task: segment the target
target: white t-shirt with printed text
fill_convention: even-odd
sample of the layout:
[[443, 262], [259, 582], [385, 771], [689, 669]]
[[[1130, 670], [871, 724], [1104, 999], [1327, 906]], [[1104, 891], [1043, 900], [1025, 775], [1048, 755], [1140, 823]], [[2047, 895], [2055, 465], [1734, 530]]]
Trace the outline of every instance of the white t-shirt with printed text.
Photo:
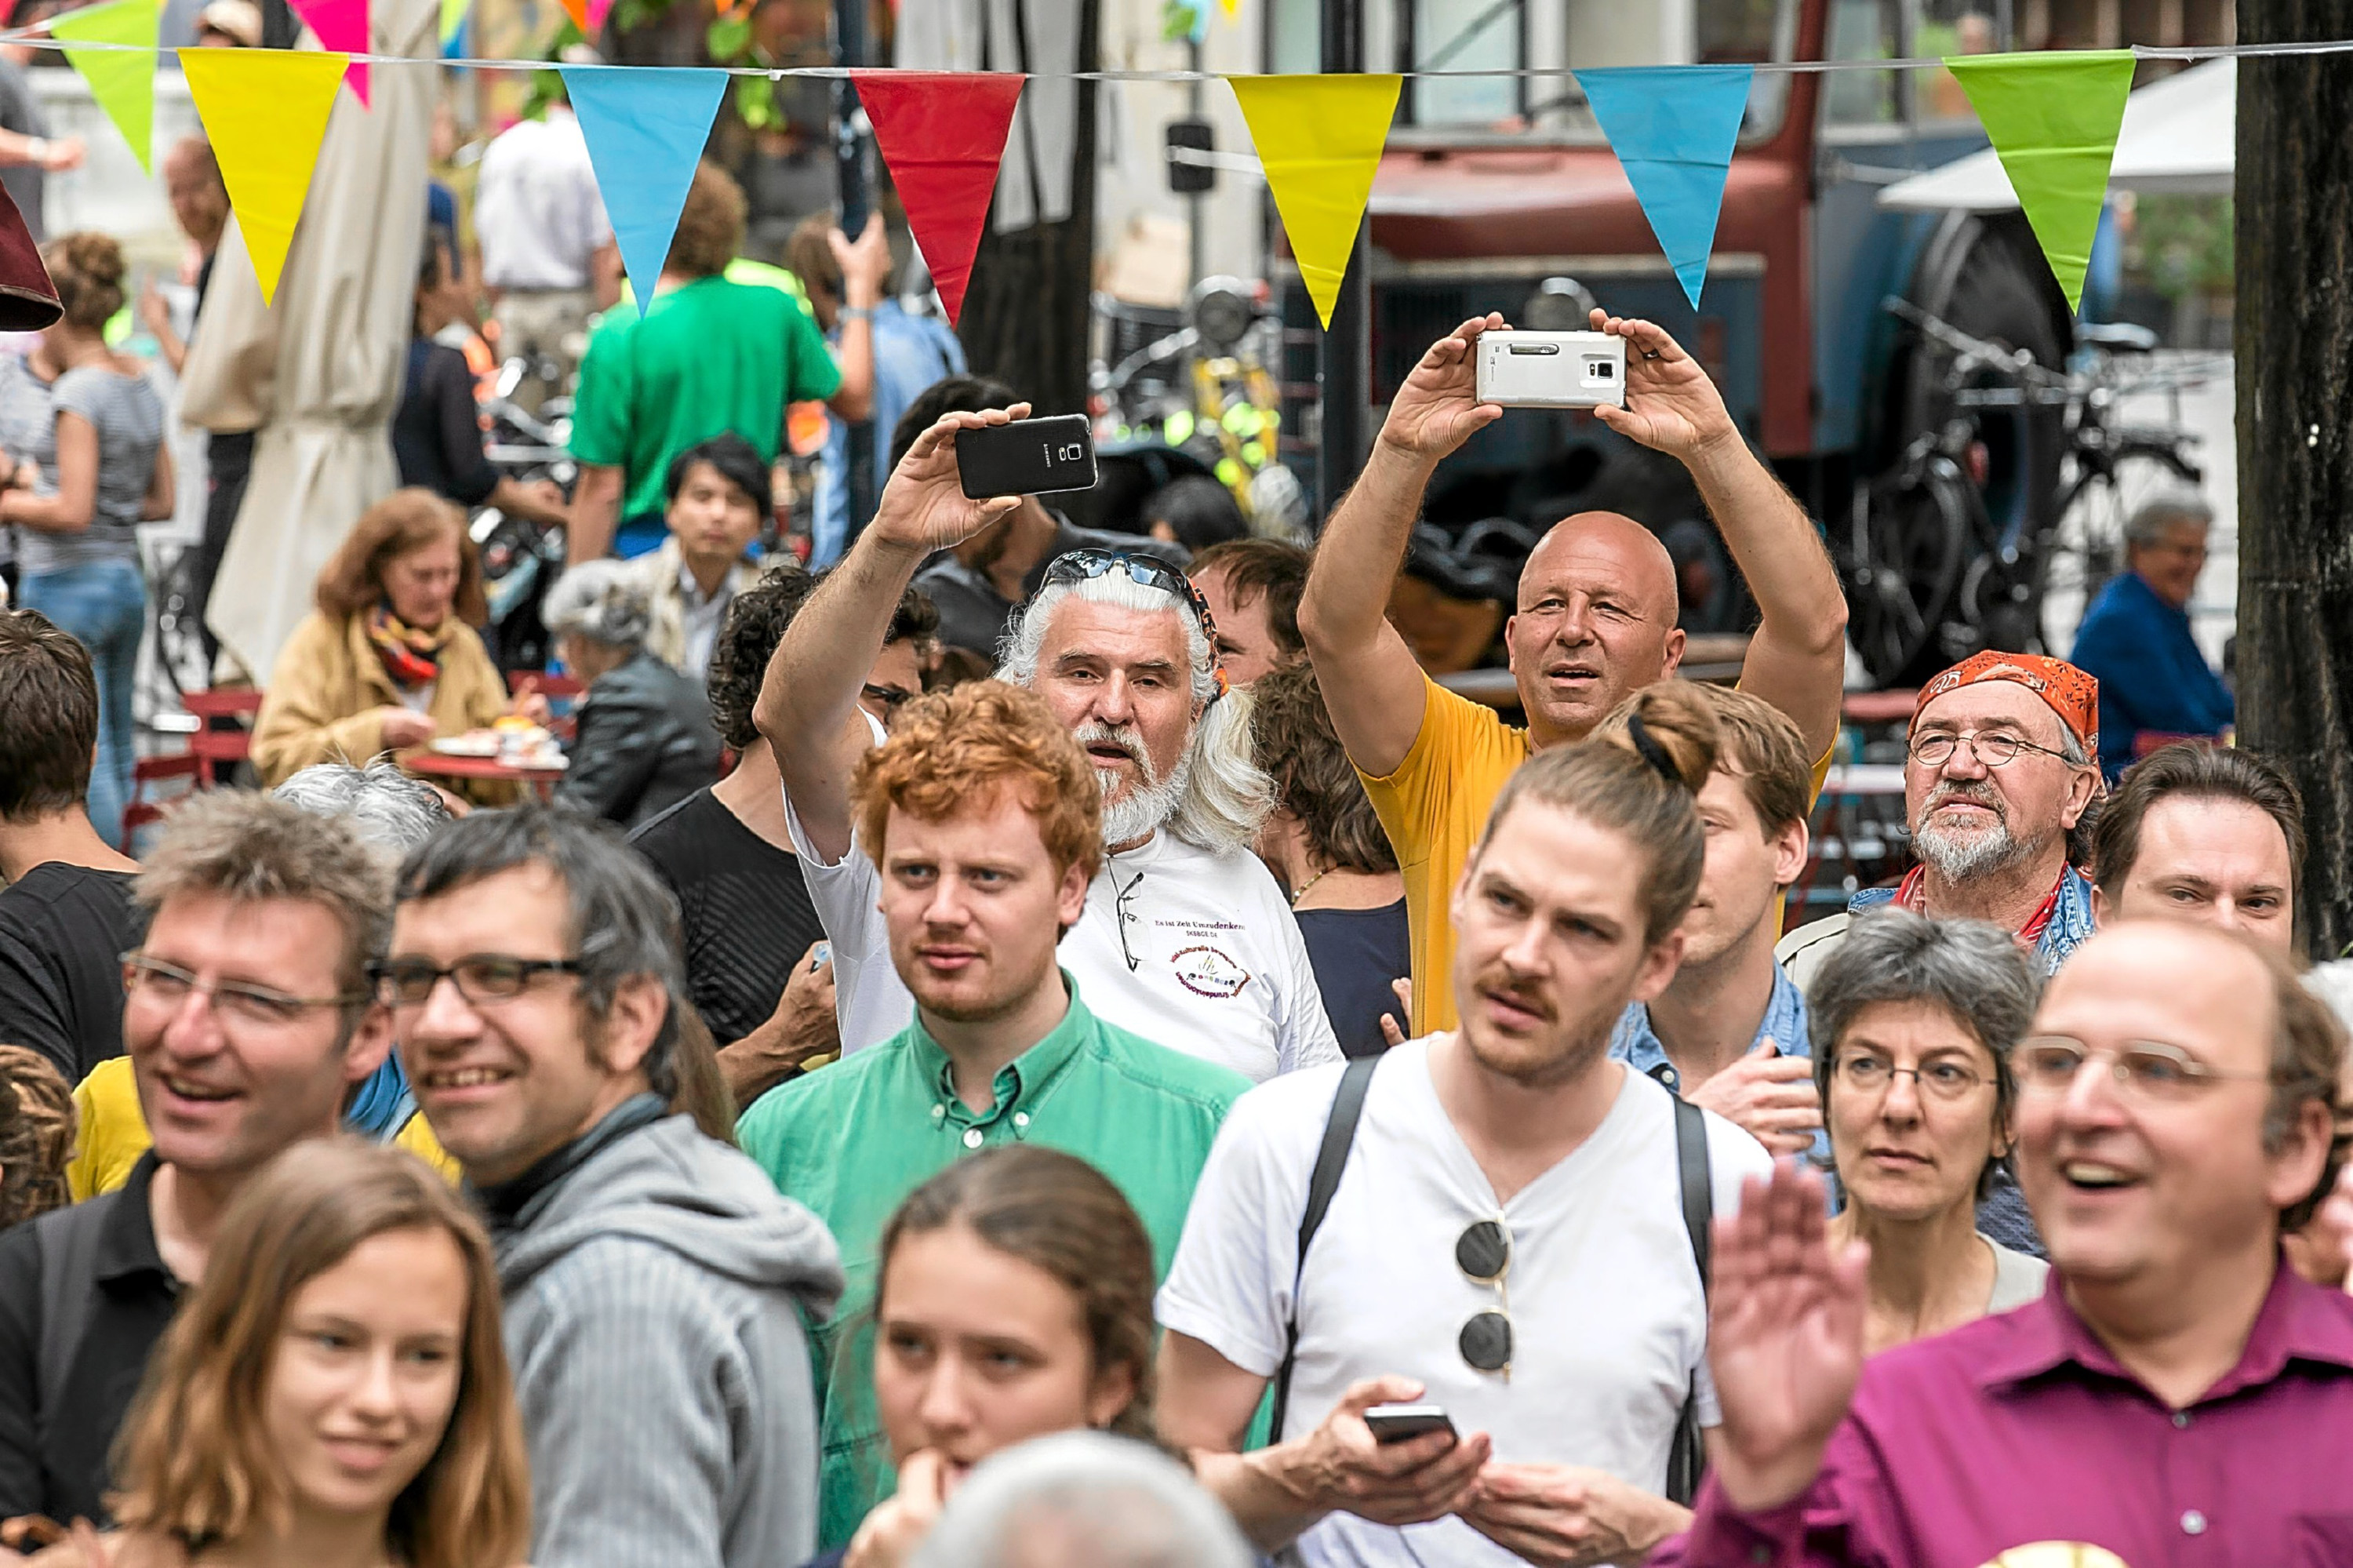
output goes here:
[[[1719, 1421], [1704, 1364], [1705, 1302], [1682, 1213], [1672, 1097], [1661, 1085], [1610, 1062], [1622, 1081], [1610, 1111], [1577, 1149], [1499, 1207], [1492, 1187], [1441, 1107], [1428, 1067], [1432, 1035], [1389, 1050], [1371, 1081], [1348, 1162], [1299, 1277], [1296, 1233], [1340, 1069], [1298, 1074], [1252, 1089], [1231, 1107], [1199, 1180], [1173, 1265], [1155, 1303], [1160, 1325], [1204, 1342], [1241, 1370], [1272, 1378], [1282, 1358], [1297, 1277], [1299, 1340], [1283, 1437], [1313, 1432], [1354, 1382], [1390, 1372], [1419, 1380], [1462, 1435], [1491, 1434], [1496, 1460], [1596, 1467], [1651, 1493], [1662, 1492], [1674, 1431], [1696, 1372], [1702, 1425]], [[1520, 1560], [1454, 1517], [1400, 1530], [1335, 1513], [1300, 1538], [1301, 1556], [1314, 1568], [1517, 1563]], [[1770, 1172], [1770, 1156], [1747, 1132], [1709, 1112], [1706, 1120], [1715, 1213], [1736, 1213], [1743, 1178]], [[1455, 1242], [1471, 1224], [1502, 1217], [1512, 1237], [1504, 1293], [1466, 1277], [1455, 1261]], [[1472, 1369], [1457, 1349], [1462, 1324], [1507, 1299], [1514, 1340], [1509, 1377]]]
[[[1157, 1044], [1234, 1069], [1258, 1082], [1295, 1069], [1343, 1060], [1296, 922], [1271, 873], [1247, 852], [1212, 853], [1163, 832], [1134, 850], [1106, 858], [1090, 887], [1082, 919], [1060, 939], [1060, 962], [1076, 978], [1087, 1006], [1097, 1017]], [[913, 1001], [892, 962], [886, 925], [879, 910], [881, 874], [856, 840], [839, 862], [826, 865], [810, 846], [797, 813], [786, 800], [787, 828], [809, 892], [832, 948], [843, 1054], [884, 1042], [908, 1027]]]

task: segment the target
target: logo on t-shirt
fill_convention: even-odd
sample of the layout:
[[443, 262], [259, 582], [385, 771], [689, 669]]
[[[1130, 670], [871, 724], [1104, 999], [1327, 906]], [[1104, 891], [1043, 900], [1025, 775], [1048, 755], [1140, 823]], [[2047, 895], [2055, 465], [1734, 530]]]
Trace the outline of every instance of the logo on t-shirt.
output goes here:
[[1205, 997], [1229, 999], [1240, 993], [1252, 977], [1231, 958], [1218, 948], [1203, 945], [1183, 948], [1173, 954], [1170, 961], [1176, 977], [1189, 991]]

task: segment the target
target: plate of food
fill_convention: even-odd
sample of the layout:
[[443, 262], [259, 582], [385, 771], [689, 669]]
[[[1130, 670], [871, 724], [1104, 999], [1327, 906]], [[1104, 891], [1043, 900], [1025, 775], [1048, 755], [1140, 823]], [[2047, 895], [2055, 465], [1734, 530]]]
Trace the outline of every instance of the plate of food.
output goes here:
[[430, 749], [435, 753], [447, 756], [482, 758], [495, 758], [500, 754], [501, 738], [496, 732], [487, 729], [476, 729], [457, 736], [436, 737], [430, 743]]

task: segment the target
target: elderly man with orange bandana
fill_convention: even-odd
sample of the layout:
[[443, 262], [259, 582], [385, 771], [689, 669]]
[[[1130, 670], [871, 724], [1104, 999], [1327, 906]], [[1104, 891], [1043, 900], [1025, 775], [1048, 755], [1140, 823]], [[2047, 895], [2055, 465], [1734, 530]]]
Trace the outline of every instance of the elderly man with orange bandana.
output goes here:
[[1934, 917], [1985, 919], [2014, 933], [2047, 976], [2090, 935], [2093, 927], [2091, 885], [2076, 865], [2084, 859], [2078, 827], [2099, 791], [2096, 680], [2069, 663], [2045, 656], [1987, 651], [1947, 670], [1922, 687], [1908, 736], [1905, 772], [1906, 815], [1918, 863], [1894, 889], [1871, 888], [1855, 895], [1847, 911], [1798, 928], [1779, 942], [1775, 954], [1802, 989], [1855, 916], [1888, 902]]

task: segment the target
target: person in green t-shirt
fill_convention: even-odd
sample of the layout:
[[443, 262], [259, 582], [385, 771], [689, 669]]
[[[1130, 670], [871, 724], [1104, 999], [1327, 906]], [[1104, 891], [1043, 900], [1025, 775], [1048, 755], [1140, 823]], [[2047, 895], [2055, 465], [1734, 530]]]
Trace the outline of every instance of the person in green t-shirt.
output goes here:
[[571, 449], [581, 468], [567, 535], [570, 562], [644, 554], [665, 537], [663, 483], [677, 453], [722, 431], [733, 431], [772, 463], [781, 442], [788, 403], [822, 399], [843, 419], [863, 419], [870, 413], [872, 385], [871, 313], [891, 260], [880, 220], [871, 222], [857, 243], [833, 236], [853, 307], [845, 313], [839, 366], [803, 304], [788, 291], [727, 276], [744, 228], [744, 196], [729, 175], [707, 161], [698, 167], [652, 298], [642, 315], [626, 304], [607, 313], [590, 336], [576, 392]]
[[970, 1151], [1017, 1142], [1057, 1148], [1096, 1165], [1133, 1205], [1151, 1240], [1155, 1278], [1168, 1268], [1199, 1171], [1229, 1107], [1250, 1086], [1240, 1074], [1165, 1047], [1097, 1020], [1055, 958], [1060, 936], [1079, 919], [1102, 854], [1101, 789], [1079, 745], [1036, 694], [992, 681], [973, 683], [911, 703], [858, 774], [859, 842], [878, 863], [892, 964], [915, 999], [915, 1021], [899, 1035], [769, 1092], [738, 1123], [738, 1142], [785, 1193], [817, 1213], [838, 1241], [849, 1286], [838, 1311], [815, 1332], [821, 1395], [820, 1546], [840, 1546], [893, 1484], [890, 1446], [874, 1403], [874, 1304], [880, 1238], [888, 1218], [911, 1189]]

